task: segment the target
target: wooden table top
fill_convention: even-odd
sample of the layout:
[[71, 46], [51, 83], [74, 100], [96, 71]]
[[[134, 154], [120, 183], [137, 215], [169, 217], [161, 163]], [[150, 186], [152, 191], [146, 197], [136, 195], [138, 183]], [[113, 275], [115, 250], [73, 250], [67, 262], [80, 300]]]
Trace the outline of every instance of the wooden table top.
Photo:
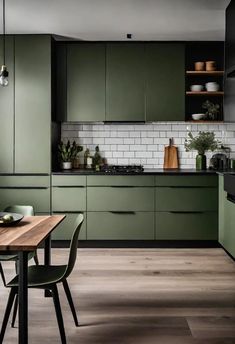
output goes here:
[[0, 250], [3, 251], [7, 250], [12, 251], [34, 251], [39, 245], [56, 227], [65, 217], [64, 215], [54, 215], [50, 216], [26, 216], [15, 226], [4, 227], [0, 227]]

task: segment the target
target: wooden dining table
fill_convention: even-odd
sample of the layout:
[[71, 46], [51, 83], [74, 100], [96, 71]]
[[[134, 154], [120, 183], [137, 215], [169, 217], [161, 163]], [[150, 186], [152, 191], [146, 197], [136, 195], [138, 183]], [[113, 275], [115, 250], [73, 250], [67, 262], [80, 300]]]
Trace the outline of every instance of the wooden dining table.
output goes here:
[[23, 218], [18, 224], [14, 226], [0, 227], [0, 251], [4, 251], [8, 254], [18, 254], [19, 260], [19, 284], [18, 289], [19, 315], [19, 330], [18, 343], [23, 344], [28, 344], [28, 290], [27, 286], [28, 282], [28, 253], [36, 250], [44, 240], [44, 263], [49, 266], [51, 262], [51, 233], [65, 217], [64, 215], [52, 215], [50, 216], [28, 216]]

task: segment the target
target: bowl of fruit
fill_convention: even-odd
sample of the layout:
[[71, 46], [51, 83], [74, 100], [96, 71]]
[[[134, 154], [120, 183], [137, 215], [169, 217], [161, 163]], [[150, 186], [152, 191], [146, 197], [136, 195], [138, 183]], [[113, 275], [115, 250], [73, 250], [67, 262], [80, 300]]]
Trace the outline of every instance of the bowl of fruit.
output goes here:
[[20, 222], [23, 218], [24, 216], [20, 214], [16, 213], [14, 213], [0, 212], [0, 226], [11, 226], [15, 225]]

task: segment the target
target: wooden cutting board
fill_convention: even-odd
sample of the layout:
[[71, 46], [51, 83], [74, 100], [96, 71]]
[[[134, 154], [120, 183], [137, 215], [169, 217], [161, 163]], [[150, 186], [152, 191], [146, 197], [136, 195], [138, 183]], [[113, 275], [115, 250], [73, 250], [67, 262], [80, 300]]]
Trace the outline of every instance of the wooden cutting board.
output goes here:
[[164, 169], [178, 169], [179, 167], [178, 149], [178, 148], [173, 145], [173, 138], [169, 139], [169, 146], [167, 146], [165, 147], [164, 156]]

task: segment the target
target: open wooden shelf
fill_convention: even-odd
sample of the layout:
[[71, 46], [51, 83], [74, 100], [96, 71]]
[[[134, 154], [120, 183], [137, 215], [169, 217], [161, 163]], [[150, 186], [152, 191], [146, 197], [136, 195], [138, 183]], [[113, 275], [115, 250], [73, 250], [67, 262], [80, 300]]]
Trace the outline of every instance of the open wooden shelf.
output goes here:
[[222, 76], [224, 75], [224, 71], [186, 71], [186, 74], [188, 75], [197, 76], [195, 75], [201, 76], [199, 75], [204, 76]]
[[213, 92], [204, 91], [196, 92], [188, 91], [187, 90], [186, 95], [191, 96], [223, 96], [224, 94], [224, 92], [223, 91]]

